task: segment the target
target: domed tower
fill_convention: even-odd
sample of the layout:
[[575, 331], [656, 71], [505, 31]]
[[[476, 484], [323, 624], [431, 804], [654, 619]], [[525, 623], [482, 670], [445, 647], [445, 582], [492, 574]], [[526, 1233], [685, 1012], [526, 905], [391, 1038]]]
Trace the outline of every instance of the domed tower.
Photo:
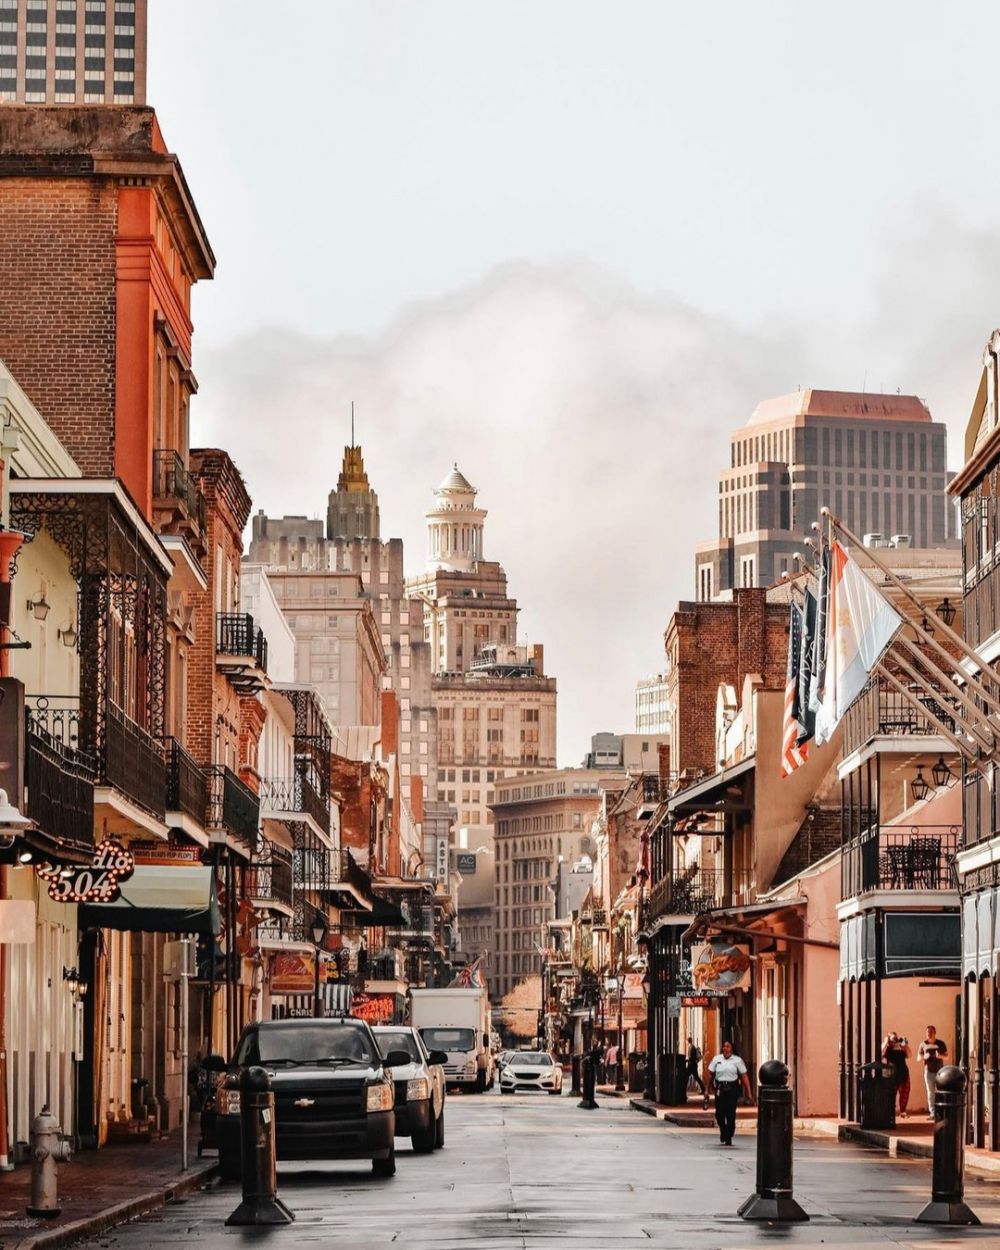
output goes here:
[[433, 571], [442, 570], [461, 572], [471, 572], [483, 557], [483, 529], [487, 511], [476, 507], [476, 490], [454, 464], [452, 470], [434, 492], [434, 504], [426, 514], [428, 526], [428, 568]]

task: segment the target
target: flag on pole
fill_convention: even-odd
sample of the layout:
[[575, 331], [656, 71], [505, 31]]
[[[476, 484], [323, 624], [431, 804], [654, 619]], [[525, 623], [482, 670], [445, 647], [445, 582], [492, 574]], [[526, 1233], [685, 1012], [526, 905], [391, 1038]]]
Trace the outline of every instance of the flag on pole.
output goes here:
[[801, 640], [799, 658], [797, 705], [796, 709], [798, 726], [797, 743], [800, 747], [815, 736], [815, 712], [811, 709], [810, 699], [816, 637], [818, 606], [817, 596], [807, 588], [804, 593], [804, 601], [801, 611]]
[[830, 550], [825, 681], [821, 703], [816, 716], [816, 743], [821, 744], [828, 741], [847, 710], [864, 688], [869, 676], [903, 623], [903, 619], [865, 574], [839, 541], [833, 541]]
[[798, 743], [799, 723], [799, 672], [802, 642], [801, 611], [793, 602], [790, 607], [788, 651], [784, 707], [781, 764], [782, 776], [788, 776], [804, 763], [808, 754], [807, 745]]
[[650, 843], [648, 831], [644, 828], [640, 836], [640, 851], [636, 869], [636, 878], [641, 887], [649, 880], [651, 867], [650, 858]]
[[471, 963], [462, 968], [447, 988], [485, 988], [485, 982], [481, 972], [482, 956], [479, 956]]
[[829, 585], [830, 547], [824, 543], [821, 547], [817, 563], [817, 588], [816, 593], [817, 607], [812, 660], [810, 674], [809, 699], [809, 709], [814, 718], [822, 703], [826, 674], [826, 657], [827, 627], [829, 604]]

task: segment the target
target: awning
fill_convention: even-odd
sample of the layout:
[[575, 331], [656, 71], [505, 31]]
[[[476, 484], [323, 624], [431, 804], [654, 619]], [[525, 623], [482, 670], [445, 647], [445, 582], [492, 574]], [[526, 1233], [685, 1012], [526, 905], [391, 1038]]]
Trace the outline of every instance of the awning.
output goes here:
[[123, 931], [219, 935], [220, 919], [213, 867], [149, 866], [136, 865], [132, 877], [121, 884], [121, 896], [112, 904], [81, 904], [78, 908], [78, 924], [80, 928], [102, 928]]
[[747, 774], [752, 773], [756, 765], [756, 758], [753, 756], [677, 792], [668, 802], [668, 810], [672, 817], [704, 811], [747, 811], [749, 806], [746, 794]]
[[395, 928], [405, 926], [406, 920], [400, 908], [396, 905], [380, 897], [376, 896], [373, 901], [372, 911], [361, 911], [353, 914], [354, 924], [360, 926], [382, 926]]

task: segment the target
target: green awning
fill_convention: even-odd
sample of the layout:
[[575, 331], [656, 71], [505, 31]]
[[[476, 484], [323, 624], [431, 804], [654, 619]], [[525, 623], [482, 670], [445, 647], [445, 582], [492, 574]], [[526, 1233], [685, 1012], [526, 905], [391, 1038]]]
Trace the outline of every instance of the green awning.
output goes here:
[[138, 865], [128, 880], [121, 884], [121, 896], [112, 904], [80, 904], [78, 910], [79, 928], [102, 928], [123, 931], [219, 935], [220, 917], [213, 868], [165, 865]]

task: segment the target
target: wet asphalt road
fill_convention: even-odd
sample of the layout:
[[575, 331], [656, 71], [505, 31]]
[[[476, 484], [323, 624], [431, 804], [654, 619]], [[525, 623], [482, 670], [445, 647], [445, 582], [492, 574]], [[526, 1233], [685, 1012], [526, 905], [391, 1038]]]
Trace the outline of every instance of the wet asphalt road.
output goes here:
[[298, 1217], [293, 1225], [275, 1230], [224, 1228], [224, 1220], [239, 1202], [238, 1188], [217, 1186], [86, 1244], [116, 1250], [168, 1250], [194, 1244], [201, 1250], [230, 1250], [266, 1242], [277, 1250], [319, 1247], [506, 1248], [526, 1250], [564, 1244], [580, 1250], [606, 1250], [611, 1247], [723, 1248], [727, 1250], [778, 1245], [845, 1247], [1000, 1246], [1000, 1183], [969, 1181], [966, 1198], [985, 1224], [980, 1229], [936, 1229], [911, 1222], [929, 1197], [930, 1162], [889, 1160], [877, 1153], [824, 1138], [799, 1139], [796, 1144], [796, 1196], [812, 1218], [809, 1224], [772, 1228], [744, 1223], [734, 1212], [754, 1188], [755, 1146], [753, 1134], [738, 1136], [733, 1149], [722, 1149], [713, 1133], [671, 1127], [631, 1110], [626, 1102], [606, 1098], [597, 1111], [582, 1111], [568, 1093], [560, 1100], [540, 1095], [450, 1097], [446, 1110], [446, 1148], [430, 1156], [413, 1156], [402, 1142], [394, 1179], [374, 1179], [368, 1163], [279, 1167], [279, 1194]]

